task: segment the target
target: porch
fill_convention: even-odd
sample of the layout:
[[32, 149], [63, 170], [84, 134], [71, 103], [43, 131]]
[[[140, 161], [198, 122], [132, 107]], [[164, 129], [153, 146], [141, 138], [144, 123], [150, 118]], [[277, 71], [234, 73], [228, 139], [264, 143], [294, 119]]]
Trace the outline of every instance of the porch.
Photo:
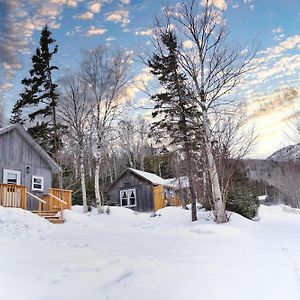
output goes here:
[[[27, 200], [30, 197], [37, 201], [38, 205], [38, 210], [31, 211], [47, 219], [53, 223], [64, 223], [63, 210], [66, 209], [71, 209], [72, 201], [72, 190], [67, 190], [54, 188], [50, 188], [43, 196], [39, 197], [27, 191], [27, 187], [22, 185], [0, 183], [0, 206], [26, 209], [28, 211]], [[59, 216], [56, 215], [60, 212]]]

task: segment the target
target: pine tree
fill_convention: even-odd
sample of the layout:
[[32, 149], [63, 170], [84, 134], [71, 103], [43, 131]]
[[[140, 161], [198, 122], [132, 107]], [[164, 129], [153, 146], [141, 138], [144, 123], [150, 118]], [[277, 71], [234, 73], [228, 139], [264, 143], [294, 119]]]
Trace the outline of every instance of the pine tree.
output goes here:
[[195, 129], [193, 125], [193, 120], [197, 114], [193, 102], [194, 99], [188, 88], [185, 75], [180, 70], [178, 59], [178, 46], [175, 34], [168, 30], [161, 33], [162, 47], [153, 55], [152, 59], [148, 60], [148, 64], [151, 73], [157, 76], [160, 84], [164, 88], [164, 92], [158, 93], [151, 97], [156, 103], [154, 108], [153, 117], [160, 116], [160, 119], [156, 122], [154, 122], [152, 128], [157, 131], [161, 131], [163, 137], [167, 131], [172, 144], [180, 145], [185, 155], [186, 165], [186, 171], [189, 181], [192, 204], [192, 221], [197, 221], [196, 202], [196, 196], [194, 184], [193, 164], [192, 151], [195, 145], [194, 141], [195, 137]]
[[12, 124], [16, 124], [17, 123], [22, 125], [25, 124], [25, 121], [22, 116], [22, 110], [19, 106], [19, 105], [16, 104], [12, 110], [12, 114], [10, 119], [10, 123]]
[[25, 87], [25, 91], [20, 94], [20, 98], [15, 105], [12, 112], [11, 122], [18, 123], [24, 122], [21, 116], [22, 111], [25, 107], [29, 111], [28, 118], [30, 123], [35, 122], [34, 126], [29, 126], [28, 131], [50, 155], [56, 159], [58, 151], [61, 146], [60, 132], [63, 127], [57, 122], [56, 115], [56, 110], [58, 99], [58, 95], [56, 91], [57, 84], [53, 83], [53, 71], [58, 70], [57, 66], [51, 64], [51, 60], [58, 50], [58, 45], [54, 43], [57, 41], [52, 36], [52, 34], [46, 25], [42, 30], [38, 48], [36, 49], [36, 53], [32, 57], [32, 68], [29, 72], [30, 76], [23, 79], [22, 83]]

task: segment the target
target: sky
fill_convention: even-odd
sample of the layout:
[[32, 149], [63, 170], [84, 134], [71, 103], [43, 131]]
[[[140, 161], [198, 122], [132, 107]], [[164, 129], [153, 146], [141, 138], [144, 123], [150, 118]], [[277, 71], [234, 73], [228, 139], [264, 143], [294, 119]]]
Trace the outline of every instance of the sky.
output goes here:
[[[160, 13], [164, 3], [175, 4], [175, 0], [164, 1], [156, 0], [97, 0], [93, 1], [73, 0], [0, 0], [0, 99], [3, 103], [8, 116], [22, 89], [20, 82], [27, 75], [31, 65], [31, 57], [38, 44], [41, 28], [47, 23], [59, 46], [59, 50], [55, 58], [61, 76], [77, 69], [81, 62], [83, 50], [87, 50], [104, 43], [109, 47], [119, 47], [134, 54], [143, 46], [147, 46], [151, 38], [154, 17]], [[265, 158], [283, 146], [294, 143], [291, 125], [300, 112], [300, 0], [212, 0], [216, 9], [223, 9], [225, 20], [230, 32], [230, 39], [246, 47], [254, 41], [259, 45], [257, 59], [263, 61], [259, 68], [247, 75], [240, 89], [240, 95], [247, 104], [248, 123], [250, 127], [254, 126], [257, 137], [256, 145], [249, 157], [256, 158]], [[146, 83], [151, 81], [151, 77], [140, 63], [133, 60], [133, 76], [135, 80], [143, 79]], [[147, 103], [147, 97], [141, 94], [136, 87], [132, 87], [131, 96], [138, 99], [141, 104]]]

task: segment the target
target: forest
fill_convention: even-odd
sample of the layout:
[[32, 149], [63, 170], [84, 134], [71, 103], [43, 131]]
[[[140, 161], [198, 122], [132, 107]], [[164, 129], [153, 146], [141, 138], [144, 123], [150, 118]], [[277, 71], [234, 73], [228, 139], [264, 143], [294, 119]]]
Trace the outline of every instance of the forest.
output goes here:
[[[251, 150], [255, 140], [253, 130], [244, 128], [247, 120], [244, 110], [243, 100], [234, 94], [246, 74], [257, 67], [257, 48], [255, 44], [247, 46], [247, 50], [230, 42], [230, 36], [220, 11], [214, 9], [211, 0], [201, 5], [196, 1], [184, 1], [176, 7], [164, 7], [162, 14], [154, 20], [152, 44], [142, 50], [136, 58], [121, 48], [112, 48], [102, 45], [83, 51], [81, 65], [70, 74], [61, 74], [59, 65], [53, 63], [60, 47], [47, 25], [41, 30], [39, 45], [32, 57], [32, 64], [27, 77], [22, 80], [23, 89], [13, 108], [10, 123], [21, 123], [34, 138], [63, 169], [55, 181], [57, 187], [72, 189], [74, 204], [83, 204], [85, 213], [89, 206], [96, 206], [101, 214], [104, 205], [111, 204], [107, 192], [108, 187], [126, 167], [130, 167], [155, 173], [163, 178], [187, 176], [189, 183], [192, 222], [197, 220], [197, 202], [213, 212], [215, 223], [226, 223], [229, 218], [228, 210], [240, 212], [250, 218], [255, 216], [258, 206], [257, 191], [244, 172], [239, 170], [240, 162]], [[139, 61], [151, 77], [151, 86], [133, 80], [132, 69], [133, 61]], [[151, 107], [137, 106], [129, 92], [132, 86], [144, 93], [151, 103]]]

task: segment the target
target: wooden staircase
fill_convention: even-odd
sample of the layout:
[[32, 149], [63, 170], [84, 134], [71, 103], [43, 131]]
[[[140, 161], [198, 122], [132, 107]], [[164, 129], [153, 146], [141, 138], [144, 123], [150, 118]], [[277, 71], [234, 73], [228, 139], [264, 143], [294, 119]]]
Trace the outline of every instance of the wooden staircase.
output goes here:
[[59, 216], [56, 216], [59, 211], [55, 210], [57, 211], [51, 210], [47, 210], [49, 211], [41, 211], [39, 214], [39, 211], [32, 211], [32, 213], [37, 214], [44, 218], [50, 222], [54, 224], [60, 224], [64, 223], [64, 219]]

